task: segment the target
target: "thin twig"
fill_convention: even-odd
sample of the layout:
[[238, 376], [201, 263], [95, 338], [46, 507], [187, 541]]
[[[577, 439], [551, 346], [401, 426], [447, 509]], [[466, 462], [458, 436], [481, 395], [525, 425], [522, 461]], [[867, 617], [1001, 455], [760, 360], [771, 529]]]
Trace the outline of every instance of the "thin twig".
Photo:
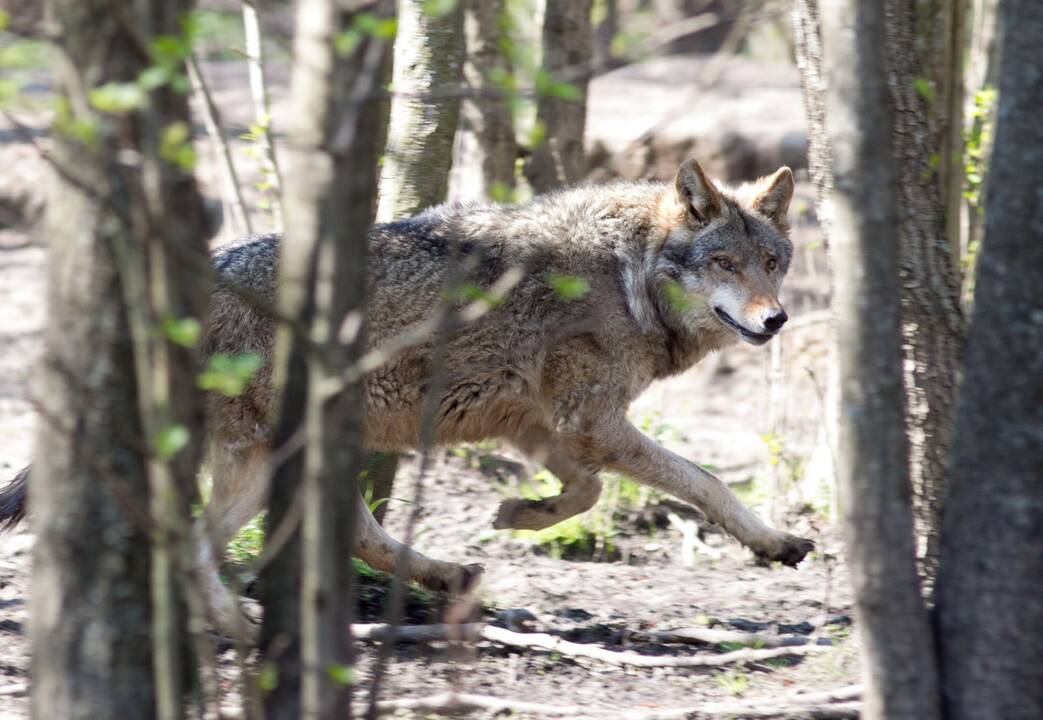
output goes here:
[[271, 133], [271, 113], [264, 67], [263, 45], [258, 15], [253, 0], [243, 0], [242, 10], [250, 87], [255, 109], [255, 124], [261, 131], [257, 138], [262, 154], [262, 171], [268, 190], [270, 208], [275, 229], [281, 232], [283, 228], [283, 218], [280, 198], [282, 183]]
[[352, 626], [352, 636], [360, 640], [422, 642], [470, 640], [484, 640], [512, 647], [544, 650], [571, 657], [582, 657], [618, 666], [643, 667], [716, 667], [735, 663], [754, 662], [792, 655], [802, 655], [825, 650], [829, 646], [815, 645], [789, 646], [759, 649], [747, 648], [716, 655], [676, 656], [654, 656], [625, 651], [613, 651], [597, 645], [576, 643], [545, 633], [521, 633], [480, 623], [469, 623], [456, 625], [436, 624], [432, 625], [396, 627], [386, 624], [361, 624]]
[[801, 635], [783, 635], [764, 633], [749, 633], [738, 631], [699, 627], [686, 627], [664, 631], [634, 632], [629, 635], [629, 639], [645, 642], [670, 643], [688, 643], [713, 645], [725, 643], [738, 643], [757, 648], [773, 648], [802, 646], [810, 644], [829, 645], [833, 644], [829, 638], [821, 638], [817, 640]]
[[253, 234], [252, 224], [246, 210], [241, 187], [227, 140], [223, 134], [216, 106], [194, 54], [188, 54], [187, 61], [188, 75], [194, 91], [200, 99], [204, 124], [214, 146], [224, 181], [226, 202], [230, 212], [234, 234], [238, 236]]
[[860, 685], [829, 692], [788, 696], [784, 699], [763, 699], [707, 703], [679, 708], [621, 711], [617, 708], [601, 710], [588, 706], [572, 705], [554, 705], [465, 693], [447, 692], [419, 698], [403, 698], [380, 702], [376, 708], [381, 715], [403, 710], [442, 713], [472, 710], [486, 710], [498, 714], [506, 712], [525, 713], [545, 717], [607, 718], [626, 718], [630, 720], [670, 720], [674, 718], [769, 718], [794, 720], [859, 717], [860, 705], [856, 700], [862, 694]]

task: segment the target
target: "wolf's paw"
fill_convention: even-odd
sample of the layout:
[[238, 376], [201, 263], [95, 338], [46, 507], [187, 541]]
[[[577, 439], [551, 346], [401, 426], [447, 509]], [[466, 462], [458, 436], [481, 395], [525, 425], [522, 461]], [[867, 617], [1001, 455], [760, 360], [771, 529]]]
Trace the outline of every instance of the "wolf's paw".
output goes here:
[[770, 552], [755, 552], [759, 557], [771, 561], [775, 561], [792, 568], [796, 568], [806, 555], [814, 549], [815, 543], [810, 540], [786, 534], [776, 546]]
[[500, 504], [493, 522], [493, 528], [498, 530], [507, 529], [527, 529], [524, 518], [531, 513], [536, 505], [536, 501], [521, 499], [506, 499]]

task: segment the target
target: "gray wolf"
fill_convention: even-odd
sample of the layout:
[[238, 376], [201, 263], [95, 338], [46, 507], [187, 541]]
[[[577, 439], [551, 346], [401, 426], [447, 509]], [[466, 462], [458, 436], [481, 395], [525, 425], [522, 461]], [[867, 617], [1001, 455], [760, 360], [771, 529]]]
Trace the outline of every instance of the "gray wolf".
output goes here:
[[[769, 341], [788, 319], [777, 295], [793, 254], [786, 217], [795, 182], [789, 168], [733, 190], [713, 183], [694, 160], [681, 165], [674, 183], [620, 182], [563, 189], [517, 206], [447, 204], [371, 229], [367, 318], [369, 348], [384, 348], [424, 324], [445, 300], [450, 283], [487, 292], [511, 270], [521, 279], [477, 321], [457, 323], [438, 340], [431, 335], [398, 351], [365, 378], [366, 442], [370, 450], [397, 451], [418, 447], [421, 433], [421, 407], [431, 381], [433, 348], [443, 341], [444, 372], [433, 426], [437, 444], [457, 444], [497, 438], [510, 442], [552, 471], [563, 483], [560, 495], [537, 500], [507, 499], [494, 518], [495, 528], [543, 529], [593, 507], [600, 493], [599, 469], [610, 468], [692, 504], [757, 555], [795, 567], [813, 547], [813, 543], [767, 526], [710, 473], [643, 436], [625, 417], [629, 404], [655, 380], [685, 371], [709, 353], [741, 340], [758, 346]], [[266, 465], [274, 408], [269, 361], [242, 396], [212, 396], [209, 462], [213, 476], [213, 495], [198, 529], [203, 562], [211, 567], [209, 592], [220, 618], [234, 610], [216, 575], [216, 551], [264, 507], [268, 491]], [[206, 339], [207, 353], [255, 353], [272, 360], [276, 324], [228, 286], [234, 283], [274, 300], [280, 237], [265, 234], [215, 254], [220, 279], [213, 297]], [[477, 583], [482, 569], [434, 559], [408, 550], [410, 577], [431, 588], [463, 590]], [[360, 504], [358, 554], [376, 568], [392, 569], [399, 546]], [[555, 288], [555, 277], [581, 278], [585, 293], [567, 297]], [[0, 502], [10, 517], [11, 503]]]

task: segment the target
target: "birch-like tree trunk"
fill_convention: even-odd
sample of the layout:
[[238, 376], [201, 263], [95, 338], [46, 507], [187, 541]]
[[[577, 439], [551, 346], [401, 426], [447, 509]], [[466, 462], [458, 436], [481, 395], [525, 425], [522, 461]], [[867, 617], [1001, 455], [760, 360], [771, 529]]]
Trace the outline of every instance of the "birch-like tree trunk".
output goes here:
[[974, 306], [956, 427], [949, 498], [943, 522], [941, 564], [935, 597], [946, 717], [955, 720], [994, 718], [1021, 720], [1043, 717], [1043, 526], [1043, 238], [1043, 127], [1039, 120], [1039, 100], [1043, 95], [1040, 50], [1043, 45], [1043, 5], [1033, 0], [1004, 0], [999, 4], [1003, 39], [995, 146], [985, 201], [985, 238], [978, 266]]
[[392, 101], [387, 144], [380, 181], [380, 197], [376, 220], [383, 222], [410, 216], [427, 207], [443, 202], [447, 195], [454, 140], [460, 114], [461, 84], [464, 59], [463, 12], [462, 3], [456, 2], [448, 12], [436, 14], [421, 0], [398, 0], [398, 27], [394, 52], [393, 87], [395, 95]]
[[543, 57], [541, 76], [543, 82], [537, 82], [541, 95], [538, 101], [536, 119], [537, 127], [543, 128], [542, 141], [532, 149], [532, 155], [525, 168], [525, 174], [535, 193], [542, 193], [559, 186], [577, 182], [585, 176], [586, 164], [584, 145], [587, 93], [592, 56], [591, 0], [547, 0], [542, 33]]
[[825, 83], [825, 126], [832, 153], [832, 249], [836, 277], [835, 298], [840, 356], [841, 407], [839, 476], [846, 543], [855, 598], [856, 617], [862, 635], [865, 684], [863, 717], [869, 720], [929, 720], [940, 717], [932, 632], [921, 596], [915, 563], [902, 378], [900, 290], [898, 277], [899, 235], [885, 60], [885, 16], [881, 5], [850, 0], [835, 0], [822, 7], [823, 66]]
[[464, 65], [465, 95], [462, 102], [453, 162], [451, 195], [454, 199], [464, 201], [508, 198], [515, 185], [515, 165], [518, 153], [510, 104], [507, 97], [501, 94], [503, 79], [510, 76], [512, 67], [503, 47], [506, 38], [506, 0], [464, 0], [464, 29], [466, 44], [466, 57]]
[[[366, 284], [367, 231], [372, 222], [376, 192], [377, 158], [387, 116], [378, 95], [391, 45], [373, 33], [358, 30], [355, 21], [362, 12], [388, 17], [393, 9], [389, 2], [354, 2], [346, 13], [334, 0], [303, 0], [298, 6], [292, 91], [295, 106], [302, 108], [293, 129], [284, 205], [290, 228], [281, 250], [279, 301], [282, 312], [308, 328], [308, 343], [282, 329], [278, 341], [277, 376], [285, 377], [277, 435], [288, 439], [303, 425], [306, 434], [303, 452], [276, 473], [272, 523], [282, 521], [299, 491], [303, 508], [302, 541], [290, 543], [282, 553], [304, 554], [299, 588], [294, 586], [299, 558], [284, 557], [274, 571], [285, 574], [265, 592], [264, 652], [280, 669], [278, 686], [265, 703], [271, 717], [342, 718], [350, 716], [351, 662], [352, 554], [359, 489], [357, 478], [364, 465], [361, 383], [354, 383], [331, 395], [329, 388], [361, 354], [364, 340], [363, 319]], [[361, 33], [349, 54], [335, 50], [337, 36], [350, 30]], [[300, 696], [296, 679], [298, 636], [300, 652]], [[300, 590], [300, 599], [275, 593]]]
[[32, 481], [39, 539], [34, 570], [34, 712], [40, 717], [108, 717], [154, 711], [161, 718], [182, 718], [185, 621], [182, 607], [200, 607], [191, 591], [194, 560], [187, 527], [204, 433], [202, 393], [194, 385], [199, 360], [194, 347], [207, 299], [207, 284], [197, 264], [206, 258], [207, 221], [192, 172], [186, 98], [167, 81], [143, 91], [139, 101], [122, 107], [112, 88], [132, 83], [156, 62], [147, 45], [156, 35], [178, 36], [191, 2], [138, 3], [59, 0], [51, 6], [61, 35], [63, 92], [76, 127], [91, 129], [76, 140], [56, 131], [54, 195], [48, 211], [51, 240], [49, 326], [42, 398], [44, 422], [36, 454], [40, 461]]

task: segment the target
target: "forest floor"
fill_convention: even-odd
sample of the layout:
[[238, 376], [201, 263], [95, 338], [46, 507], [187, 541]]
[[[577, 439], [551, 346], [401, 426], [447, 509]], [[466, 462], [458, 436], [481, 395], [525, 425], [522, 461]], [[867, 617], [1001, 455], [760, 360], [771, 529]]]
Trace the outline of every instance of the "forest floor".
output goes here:
[[[414, 698], [452, 690], [524, 702], [576, 707], [593, 716], [608, 717], [726, 703], [742, 718], [740, 703], [769, 708], [799, 694], [840, 688], [859, 681], [857, 634], [852, 632], [849, 582], [832, 513], [833, 494], [823, 462], [820, 389], [827, 374], [826, 323], [816, 321], [826, 308], [828, 279], [819, 231], [806, 209], [812, 205], [811, 188], [801, 183], [795, 203], [795, 261], [782, 298], [794, 322], [770, 348], [730, 347], [684, 375], [653, 386], [631, 409], [634, 422], [675, 451], [712, 469], [762, 515], [788, 530], [815, 540], [819, 547], [797, 570], [757, 564], [751, 553], [674, 502], [611, 477], [602, 502], [587, 517], [537, 535], [491, 530], [491, 518], [504, 496], [547, 493], [553, 482], [509, 449], [496, 444], [440, 451], [423, 484], [415, 546], [434, 557], [485, 564], [486, 574], [470, 616], [521, 632], [548, 633], [577, 643], [665, 658], [708, 657], [763, 642], [683, 643], [656, 641], [649, 633], [688, 628], [774, 633], [832, 643], [816, 652], [705, 667], [622, 667], [595, 659], [572, 657], [567, 651], [520, 648], [486, 640], [466, 645], [402, 643], [395, 646], [381, 697]], [[30, 383], [43, 343], [45, 238], [13, 224], [0, 228], [0, 483], [29, 461], [37, 425]], [[0, 719], [28, 717], [29, 640], [27, 634], [33, 536], [25, 526], [0, 538]], [[388, 513], [389, 531], [401, 538], [416, 495], [416, 458], [406, 458]], [[1, 126], [0, 160], [37, 191], [43, 174], [30, 171], [32, 150]], [[368, 690], [379, 645], [360, 642], [357, 678], [362, 699]], [[222, 683], [229, 689], [229, 711], [235, 707], [233, 651], [220, 655]], [[438, 604], [429, 611], [414, 608], [410, 622], [438, 622]], [[203, 177], [213, 177], [212, 167], [202, 166]], [[484, 709], [475, 716], [493, 716], [497, 710]]]

